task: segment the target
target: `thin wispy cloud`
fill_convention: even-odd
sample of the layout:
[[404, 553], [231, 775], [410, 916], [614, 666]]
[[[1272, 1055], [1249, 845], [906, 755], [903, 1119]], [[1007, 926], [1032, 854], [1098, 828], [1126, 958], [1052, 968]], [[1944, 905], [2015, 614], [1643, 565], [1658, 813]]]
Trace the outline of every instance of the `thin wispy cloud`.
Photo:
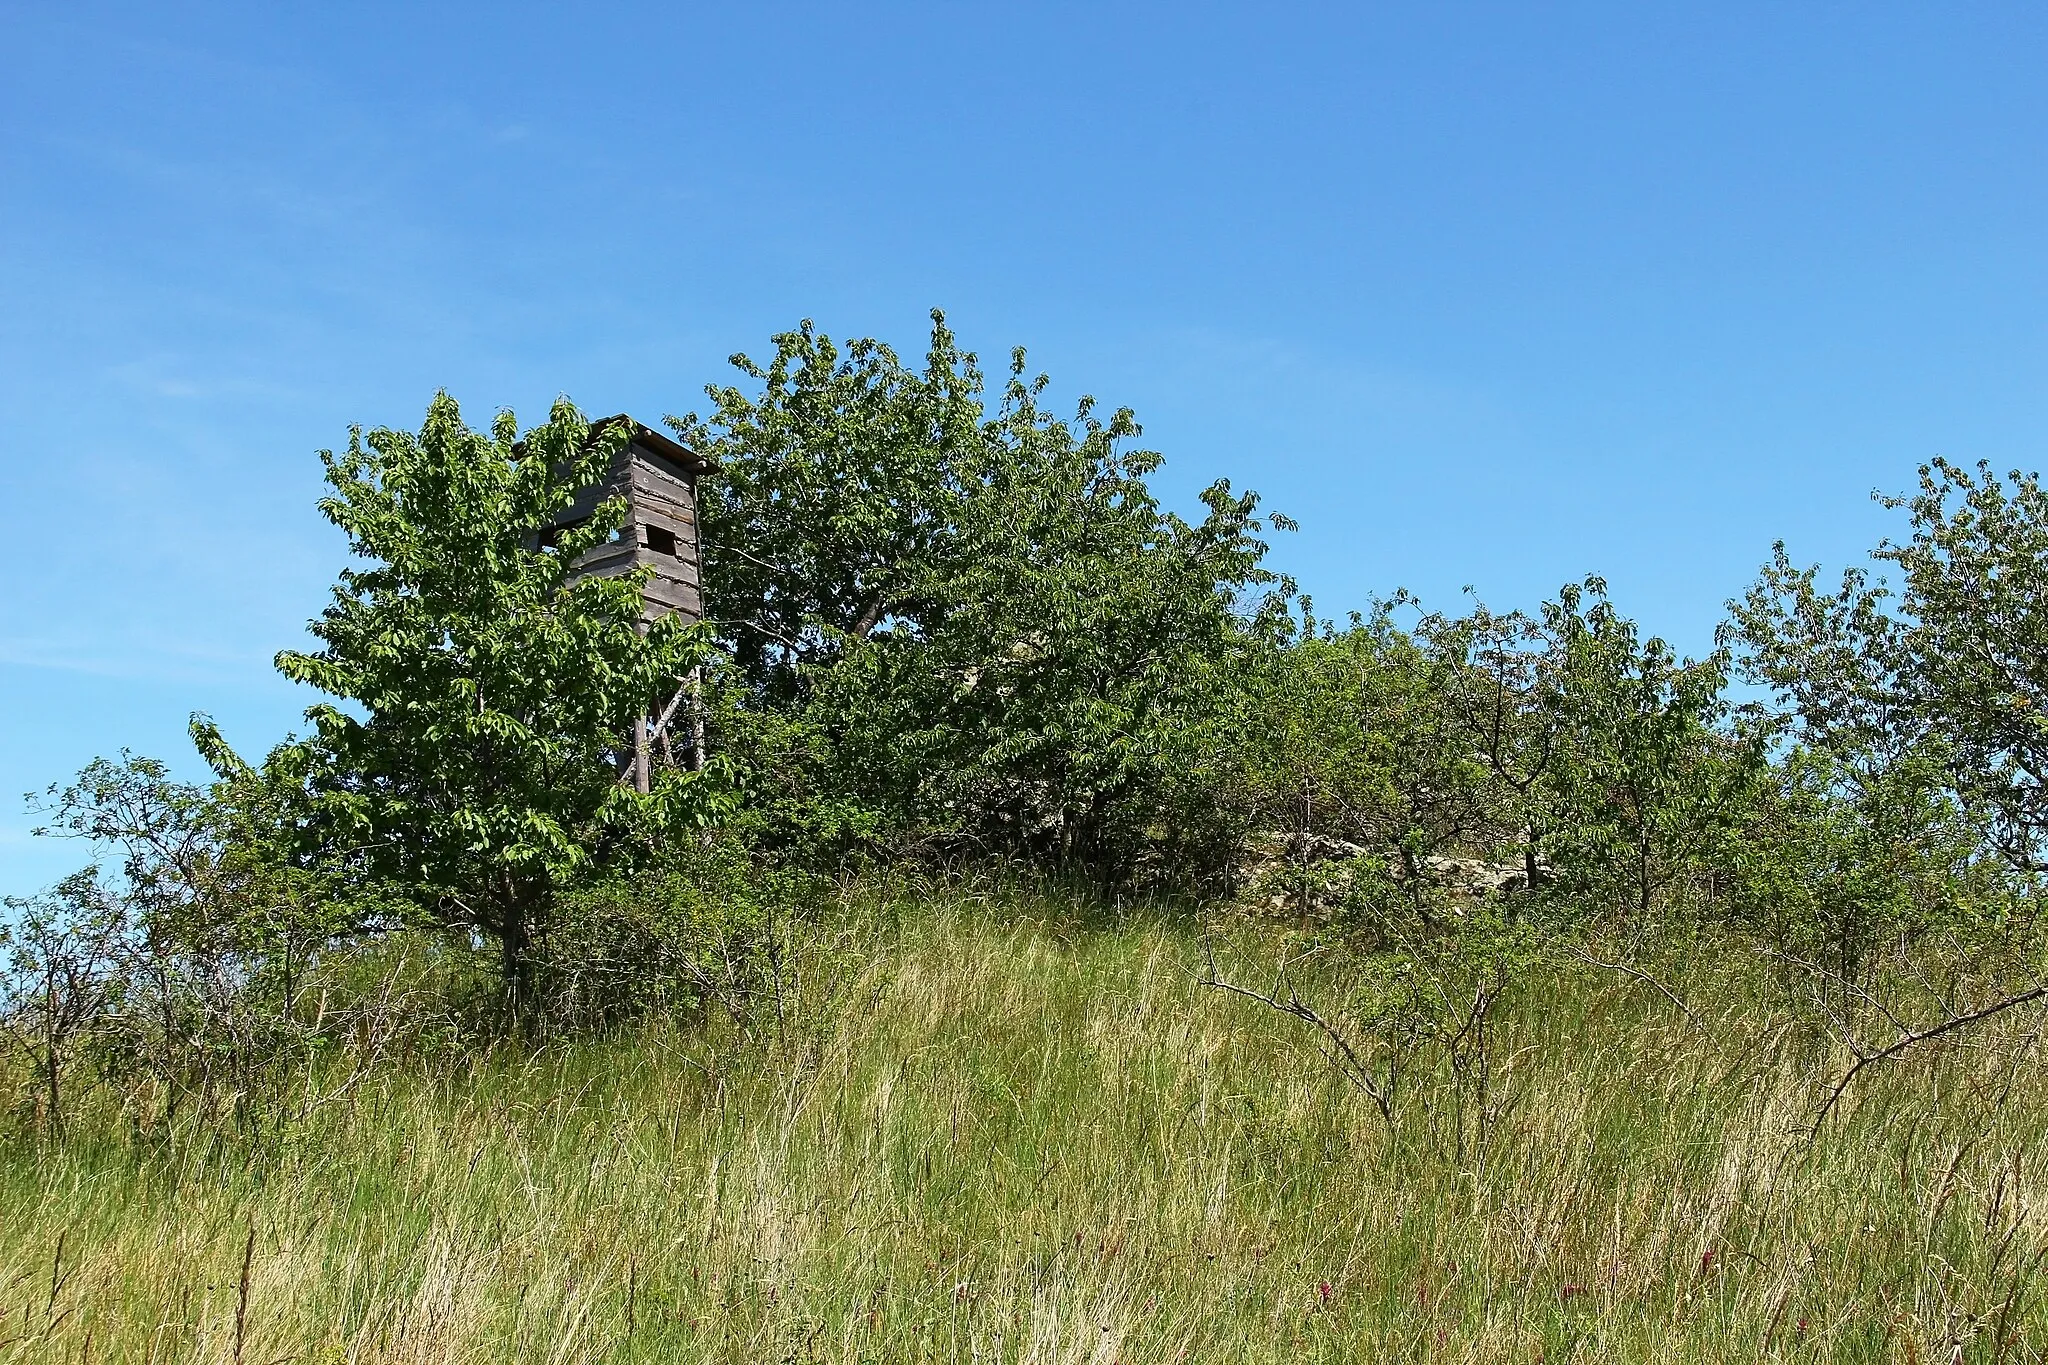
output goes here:
[[[198, 646], [158, 639], [144, 643], [125, 639], [0, 637], [0, 665], [128, 681], [244, 687], [270, 673], [274, 653], [243, 648]], [[295, 686], [279, 679], [278, 687]]]
[[313, 399], [312, 395], [300, 387], [246, 374], [205, 374], [208, 364], [194, 358], [163, 354], [132, 359], [108, 367], [104, 372], [110, 382], [147, 397], [201, 401], [254, 400], [280, 404]]

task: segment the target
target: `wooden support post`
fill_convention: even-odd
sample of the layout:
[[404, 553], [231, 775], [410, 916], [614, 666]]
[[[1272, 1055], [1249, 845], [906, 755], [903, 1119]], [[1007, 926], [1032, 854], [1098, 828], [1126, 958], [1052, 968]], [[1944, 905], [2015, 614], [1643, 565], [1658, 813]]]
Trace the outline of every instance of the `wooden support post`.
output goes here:
[[[635, 791], [645, 796], [651, 789], [650, 719], [644, 710], [635, 720], [634, 731], [634, 753], [633, 770]], [[643, 640], [648, 634], [648, 624], [643, 620], [637, 628]]]
[[701, 666], [692, 671], [691, 686], [692, 745], [691, 766], [694, 771], [703, 771], [706, 765], [706, 710], [703, 692], [703, 670]]

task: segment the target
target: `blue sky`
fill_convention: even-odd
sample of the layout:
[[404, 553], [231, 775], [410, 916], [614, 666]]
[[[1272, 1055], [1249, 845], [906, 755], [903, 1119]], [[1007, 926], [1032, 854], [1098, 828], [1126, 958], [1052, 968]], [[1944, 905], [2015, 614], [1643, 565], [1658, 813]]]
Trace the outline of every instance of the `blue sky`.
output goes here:
[[1601, 571], [1625, 609], [1694, 650], [1781, 535], [1802, 559], [1854, 558], [1891, 524], [1866, 494], [1904, 486], [1929, 455], [2034, 467], [2048, 407], [2048, 16], [2041, 5], [585, 5], [112, 6], [0, 4], [0, 891], [47, 883], [79, 850], [38, 845], [13, 797], [125, 745], [194, 768], [182, 731], [188, 711], [212, 711], [243, 749], [261, 752], [307, 704], [268, 667], [320, 608], [343, 548], [315, 512], [318, 448], [343, 443], [349, 423], [412, 425], [441, 385], [481, 417], [504, 405], [535, 421], [558, 392], [596, 413], [688, 410], [727, 357], [802, 319], [916, 350], [932, 305], [990, 359], [1021, 342], [1062, 391], [1136, 408], [1174, 502], [1226, 474], [1303, 522], [1276, 554], [1332, 612], [1399, 585], [1448, 603], [1469, 583], [1496, 605], [1531, 605], [1566, 579]]

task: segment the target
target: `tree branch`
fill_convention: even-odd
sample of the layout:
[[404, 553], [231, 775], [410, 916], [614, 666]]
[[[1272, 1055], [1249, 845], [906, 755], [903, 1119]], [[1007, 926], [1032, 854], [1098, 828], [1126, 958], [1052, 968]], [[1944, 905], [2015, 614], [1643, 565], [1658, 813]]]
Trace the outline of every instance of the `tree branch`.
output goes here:
[[1264, 993], [1224, 980], [1217, 970], [1212, 942], [1204, 939], [1204, 949], [1208, 972], [1201, 984], [1258, 1002], [1277, 1012], [1299, 1020], [1318, 1030], [1328, 1041], [1332, 1050], [1320, 1049], [1336, 1069], [1369, 1097], [1390, 1126], [1393, 1119], [1391, 1094], [1338, 1029], [1305, 1002], [1289, 987], [1284, 1001], [1277, 992], [1284, 983], [1284, 967], [1272, 993]]
[[1930, 1040], [2048, 996], [2048, 985], [2043, 985], [2004, 999], [1972, 1013], [1958, 1016], [1934, 1027], [1906, 1034], [1888, 1047], [1862, 1054], [1836, 1084], [1816, 1115], [1813, 1127], [1816, 1132], [1838, 1103], [1845, 1091], [1863, 1069], [1875, 1063], [1895, 1058], [1913, 1045]]
[[1576, 955], [1588, 965], [1607, 970], [1617, 971], [1652, 987], [1662, 994], [1682, 1011], [1695, 1028], [1705, 1032], [1705, 1026], [1698, 1016], [1683, 999], [1655, 978], [1625, 963], [1602, 961], [1583, 949], [1578, 949]]

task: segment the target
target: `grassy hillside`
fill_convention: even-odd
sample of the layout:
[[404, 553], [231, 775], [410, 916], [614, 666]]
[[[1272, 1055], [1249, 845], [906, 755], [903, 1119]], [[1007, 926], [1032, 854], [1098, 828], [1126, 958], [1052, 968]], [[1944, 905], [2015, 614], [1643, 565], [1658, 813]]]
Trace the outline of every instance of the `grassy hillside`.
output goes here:
[[2032, 1283], [2048, 1243], [2042, 1184], [2048, 1098], [2035, 1065], [1984, 1036], [1860, 1081], [1833, 1135], [1810, 1146], [1801, 1130], [1835, 1057], [1732, 963], [1698, 965], [1682, 984], [1701, 1021], [1618, 973], [1558, 968], [1511, 996], [1495, 1042], [1503, 1116], [1452, 1141], [1449, 1079], [1423, 1073], [1393, 1134], [1289, 1022], [1198, 984], [1194, 931], [1157, 920], [1089, 926], [954, 902], [816, 955], [780, 1038], [655, 1033], [484, 1060], [385, 1063], [274, 1144], [198, 1137], [146, 1148], [107, 1118], [55, 1149], [14, 1138], [0, 1153], [0, 1361], [314, 1362], [697, 1361], [2034, 1360], [2048, 1347], [2048, 1308]]

